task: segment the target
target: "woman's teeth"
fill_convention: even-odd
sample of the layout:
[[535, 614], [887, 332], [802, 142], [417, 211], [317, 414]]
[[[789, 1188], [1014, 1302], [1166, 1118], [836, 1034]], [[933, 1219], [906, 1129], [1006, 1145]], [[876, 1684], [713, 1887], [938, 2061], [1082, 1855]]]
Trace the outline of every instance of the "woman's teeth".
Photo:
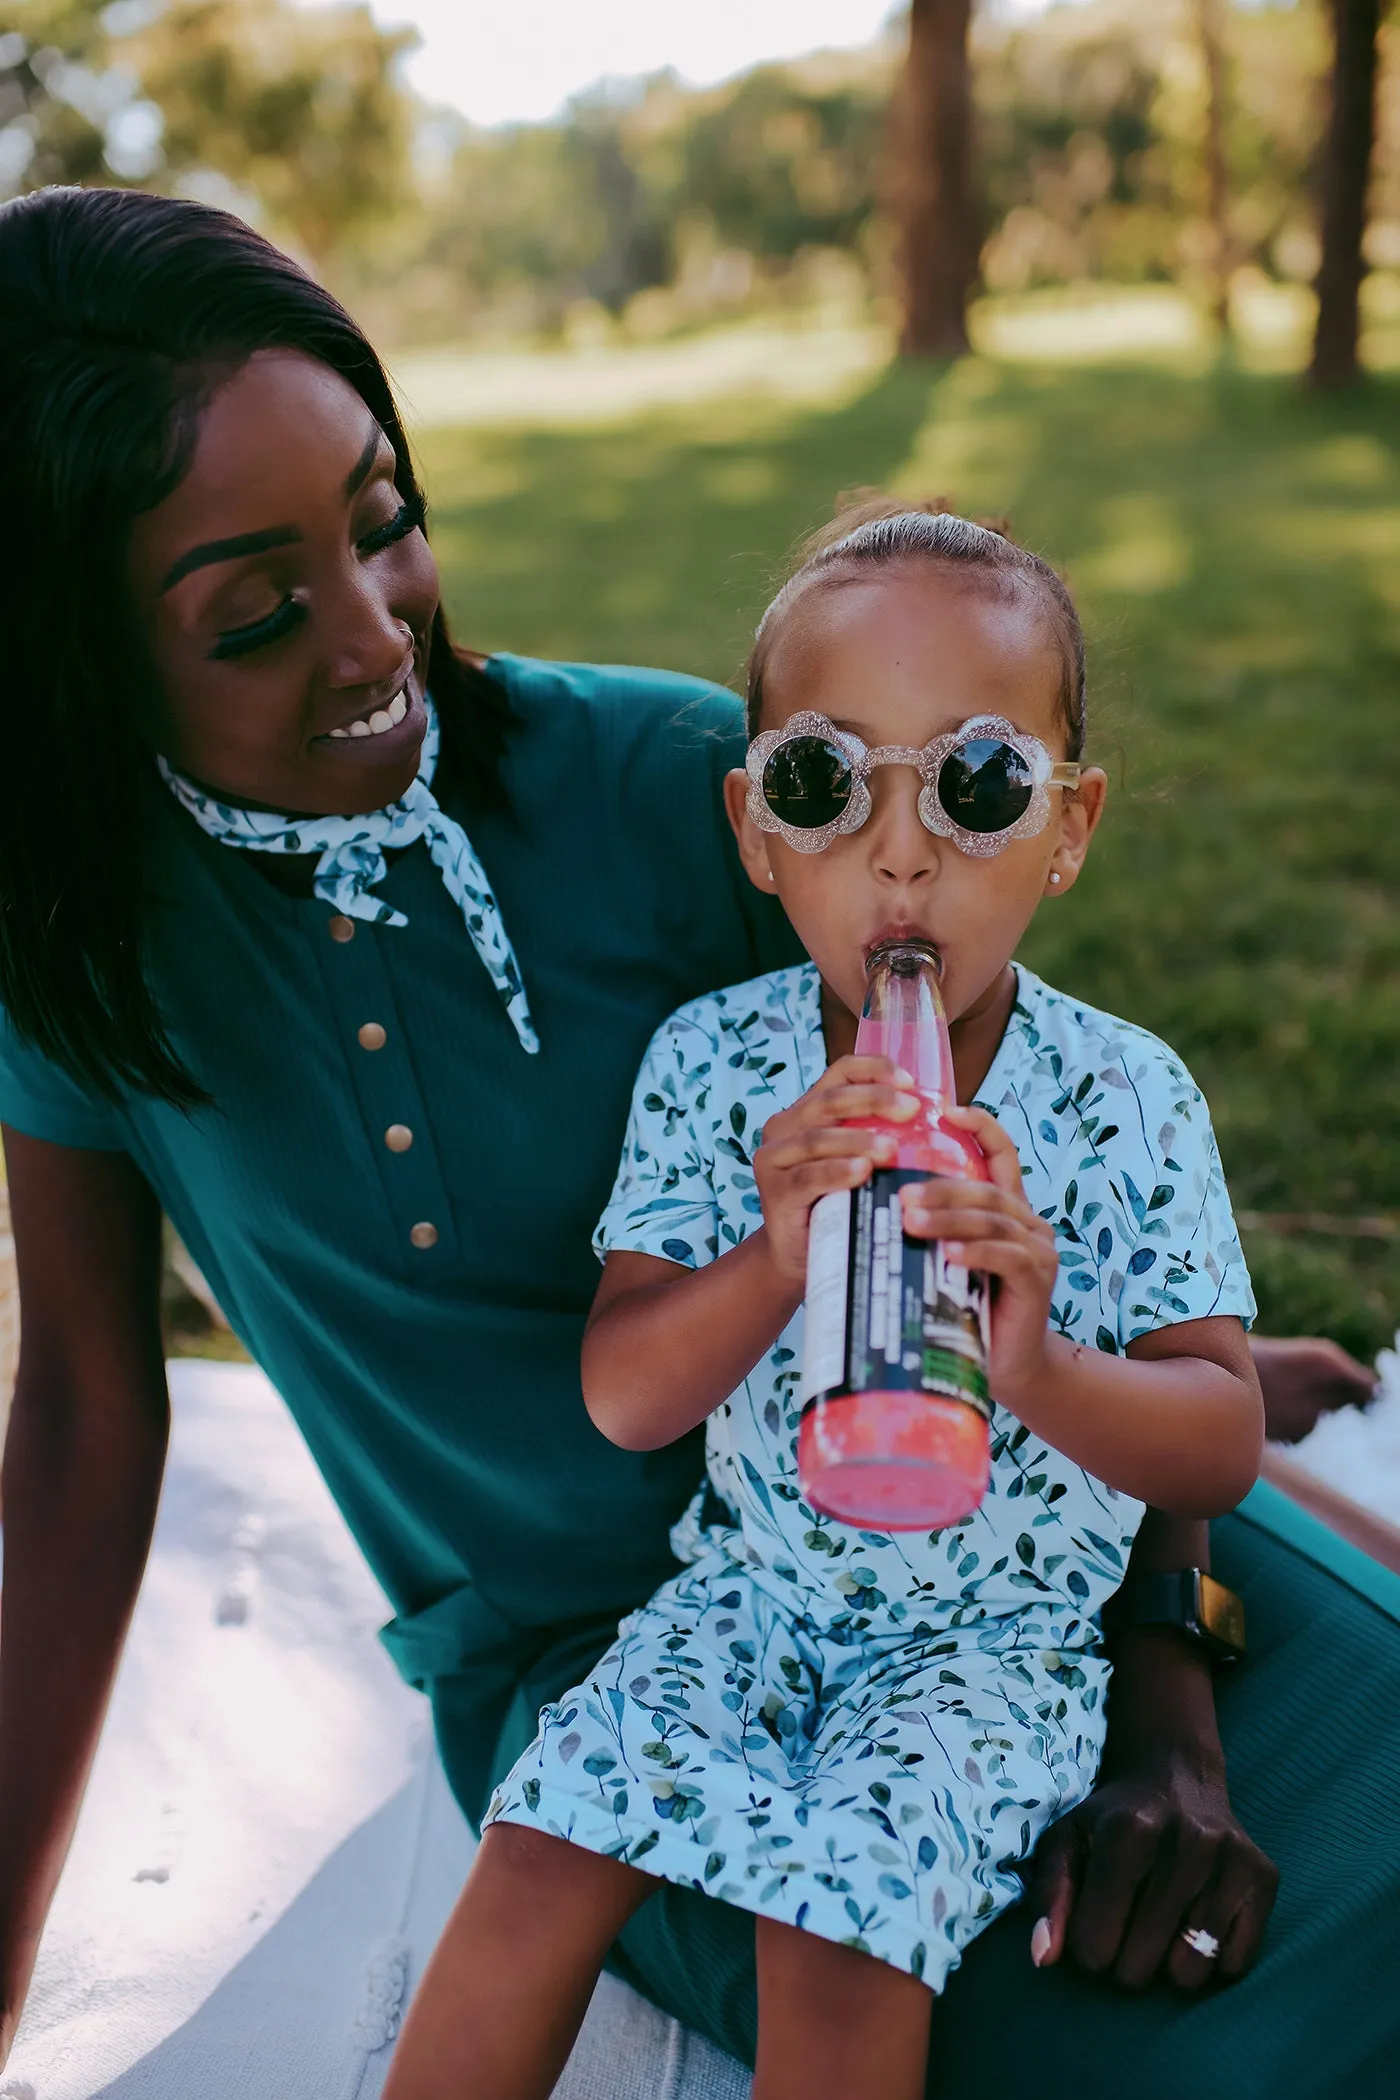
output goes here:
[[409, 704], [406, 689], [399, 692], [387, 708], [375, 710], [367, 719], [356, 720], [345, 726], [328, 732], [329, 737], [336, 739], [359, 738], [383, 734], [403, 721], [408, 711]]

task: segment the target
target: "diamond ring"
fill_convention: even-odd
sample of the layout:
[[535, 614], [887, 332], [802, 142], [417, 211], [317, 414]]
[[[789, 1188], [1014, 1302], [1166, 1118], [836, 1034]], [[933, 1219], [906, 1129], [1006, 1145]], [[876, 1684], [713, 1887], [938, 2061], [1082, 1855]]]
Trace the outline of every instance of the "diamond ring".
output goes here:
[[1182, 1932], [1181, 1937], [1185, 1944], [1207, 1960], [1213, 1960], [1218, 1957], [1220, 1950], [1220, 1941], [1204, 1927], [1199, 1926]]

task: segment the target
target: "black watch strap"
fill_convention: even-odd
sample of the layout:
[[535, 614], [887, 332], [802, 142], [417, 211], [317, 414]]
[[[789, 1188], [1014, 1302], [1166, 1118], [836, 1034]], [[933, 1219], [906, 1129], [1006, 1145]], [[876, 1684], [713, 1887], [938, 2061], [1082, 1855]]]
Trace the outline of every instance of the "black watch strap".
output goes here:
[[1135, 1625], [1169, 1625], [1198, 1641], [1214, 1661], [1239, 1660], [1246, 1648], [1244, 1607], [1238, 1596], [1204, 1571], [1195, 1568], [1166, 1573], [1131, 1570], [1125, 1582], [1104, 1608], [1103, 1625], [1108, 1634]]

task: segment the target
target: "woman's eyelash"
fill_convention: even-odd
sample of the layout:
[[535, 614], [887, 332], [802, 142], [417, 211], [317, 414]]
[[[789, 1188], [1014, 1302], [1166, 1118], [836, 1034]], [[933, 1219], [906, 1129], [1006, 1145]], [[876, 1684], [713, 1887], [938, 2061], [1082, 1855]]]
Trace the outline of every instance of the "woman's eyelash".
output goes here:
[[357, 547], [362, 554], [372, 554], [404, 538], [423, 525], [425, 518], [425, 503], [421, 495], [416, 494], [405, 500], [393, 518], [358, 540]]
[[263, 620], [219, 635], [210, 653], [211, 660], [225, 660], [240, 656], [279, 640], [292, 631], [306, 616], [306, 608], [294, 599], [288, 596]]
[[[289, 596], [266, 619], [219, 635], [210, 654], [212, 660], [227, 660], [266, 646], [286, 635], [305, 618], [305, 607]], [[356, 544], [360, 554], [371, 555], [405, 538], [425, 522], [425, 503], [421, 495], [416, 494], [403, 502], [393, 517], [358, 540]]]

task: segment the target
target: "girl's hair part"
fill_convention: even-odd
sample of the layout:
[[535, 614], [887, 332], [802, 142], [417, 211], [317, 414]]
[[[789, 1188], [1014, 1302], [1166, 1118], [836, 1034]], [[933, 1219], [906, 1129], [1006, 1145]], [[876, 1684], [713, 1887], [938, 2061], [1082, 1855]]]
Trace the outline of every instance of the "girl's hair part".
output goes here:
[[858, 581], [881, 568], [929, 562], [963, 575], [969, 587], [986, 588], [1005, 598], [1021, 597], [1038, 607], [1052, 636], [1061, 668], [1059, 702], [1070, 760], [1082, 758], [1085, 739], [1085, 644], [1077, 609], [1063, 580], [1046, 561], [1010, 538], [1006, 520], [976, 522], [954, 514], [945, 498], [908, 500], [860, 489], [838, 497], [835, 518], [801, 545], [793, 570], [762, 616], [748, 661], [746, 680], [748, 731], [757, 735], [762, 715], [764, 674], [777, 637], [797, 604], [813, 590]]
[[[126, 573], [132, 522], [175, 489], [189, 467], [208, 393], [262, 349], [296, 350], [332, 368], [359, 394], [395, 448], [399, 493], [418, 495], [409, 449], [386, 375], [367, 338], [331, 294], [239, 218], [202, 204], [127, 191], [52, 188], [0, 206], [0, 455], [5, 461], [9, 531], [0, 577], [0, 625], [8, 657], [0, 691], [0, 1001], [16, 1034], [89, 1090], [114, 1101], [128, 1088], [190, 1109], [208, 1099], [171, 1044], [147, 975], [149, 797], [161, 791], [137, 725], [154, 694], [154, 675]], [[442, 722], [444, 763], [469, 795], [496, 800], [509, 707], [502, 687], [454, 649], [440, 612], [431, 637], [428, 674]]]

